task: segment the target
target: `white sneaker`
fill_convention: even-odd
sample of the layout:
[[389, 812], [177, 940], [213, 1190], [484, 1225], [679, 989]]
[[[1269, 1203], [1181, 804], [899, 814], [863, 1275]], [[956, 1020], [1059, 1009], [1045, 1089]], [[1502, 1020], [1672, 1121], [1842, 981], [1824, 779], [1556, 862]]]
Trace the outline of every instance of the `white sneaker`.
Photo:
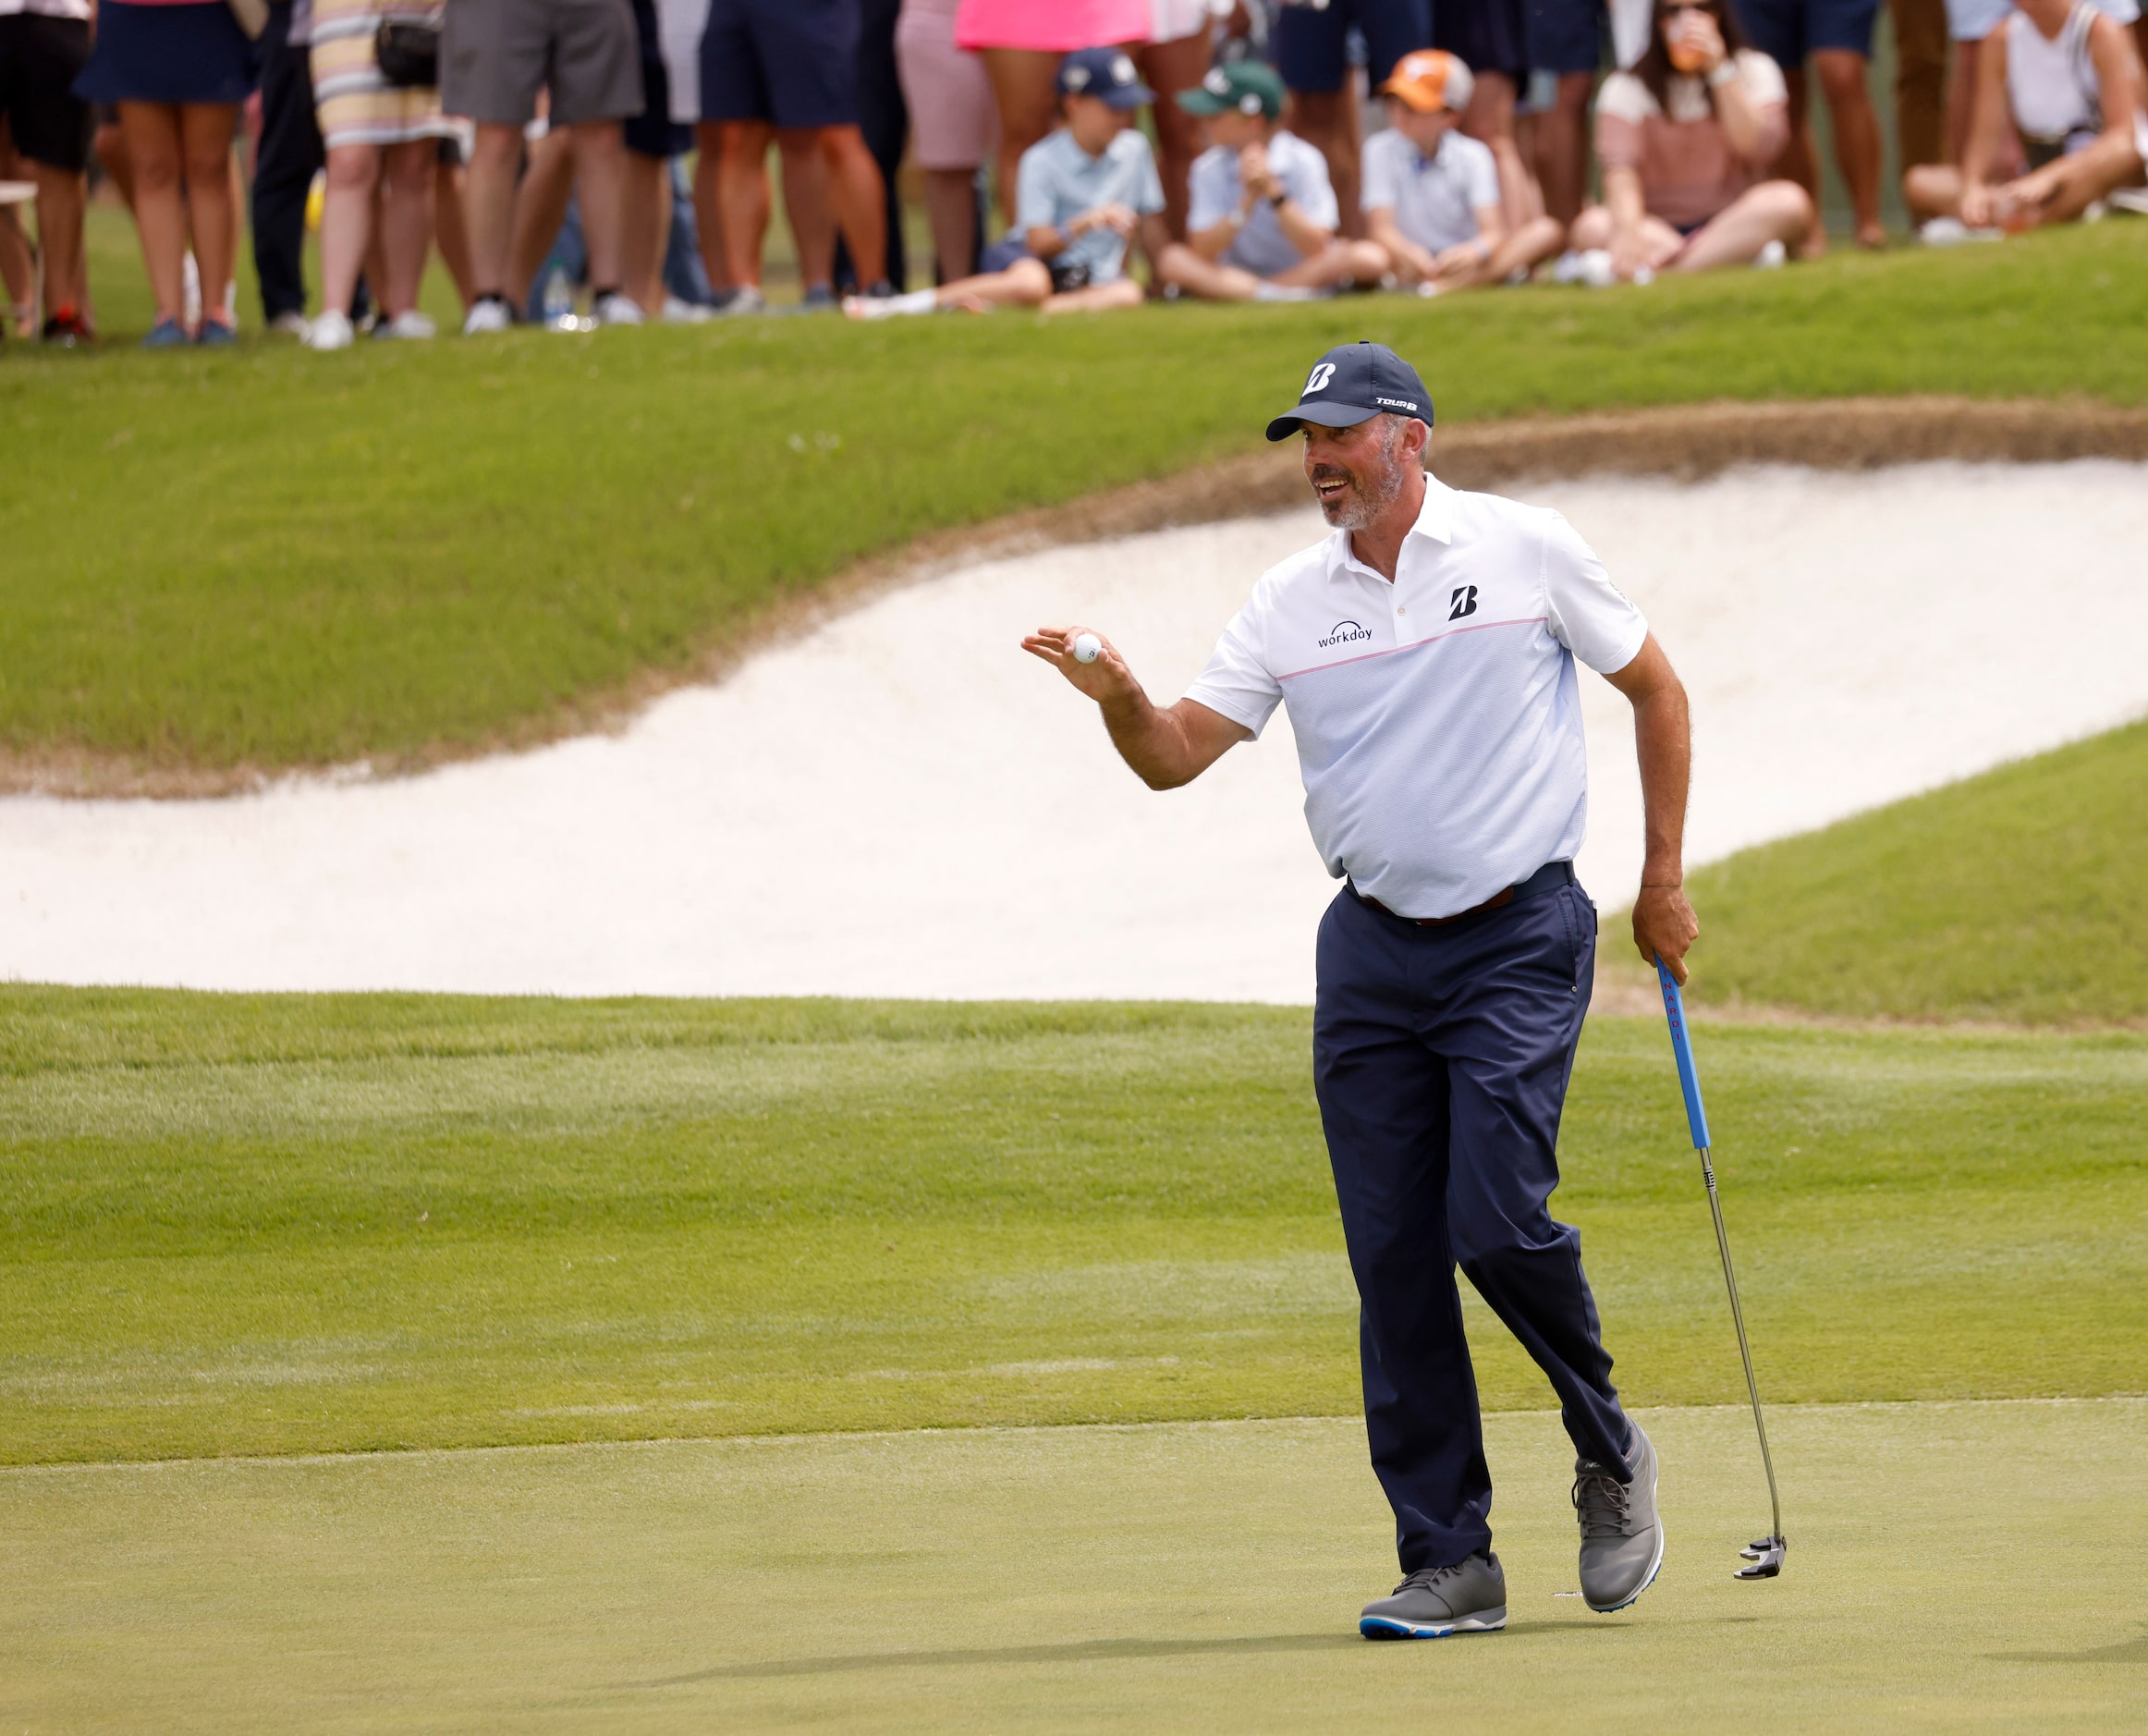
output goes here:
[[1593, 249], [1580, 252], [1577, 258], [1574, 280], [1593, 288], [1611, 287], [1617, 281], [1617, 275], [1609, 250]]
[[303, 314], [296, 312], [286, 312], [268, 322], [264, 330], [273, 334], [304, 339], [308, 329], [308, 322]]
[[937, 293], [931, 288], [900, 295], [878, 297], [850, 296], [842, 299], [841, 311], [849, 318], [866, 320], [929, 314], [938, 311]]
[[723, 317], [746, 317], [761, 315], [767, 312], [767, 304], [763, 291], [757, 287], [745, 286], [738, 288], [729, 302], [722, 311]]
[[372, 336], [377, 339], [426, 340], [437, 336], [436, 323], [421, 312], [413, 309], [376, 324]]
[[514, 323], [510, 312], [505, 302], [495, 298], [484, 298], [474, 303], [468, 312], [463, 328], [464, 336], [505, 332], [510, 330]]
[[638, 326], [645, 323], [645, 316], [640, 306], [623, 293], [611, 292], [597, 298], [591, 311], [596, 324], [602, 326]]
[[1928, 221], [1918, 229], [1919, 239], [1923, 245], [1937, 247], [1952, 246], [1971, 242], [2002, 239], [2002, 232], [1995, 228], [1975, 229], [1969, 226], [1954, 216], [1940, 216]]
[[713, 311], [707, 307], [686, 301], [677, 296], [666, 294], [658, 315], [662, 323], [686, 324], [703, 323], [714, 317]]
[[1572, 249], [1567, 249], [1555, 263], [1550, 273], [1551, 281], [1556, 285], [1572, 286], [1585, 281], [1584, 252]]
[[355, 335], [352, 324], [346, 314], [338, 311], [328, 310], [317, 316], [307, 327], [301, 341], [307, 348], [321, 352], [342, 350], [351, 347]]
[[1764, 247], [1752, 262], [1754, 267], [1760, 269], [1775, 269], [1782, 267], [1787, 260], [1787, 250], [1783, 241], [1779, 239], [1771, 239]]

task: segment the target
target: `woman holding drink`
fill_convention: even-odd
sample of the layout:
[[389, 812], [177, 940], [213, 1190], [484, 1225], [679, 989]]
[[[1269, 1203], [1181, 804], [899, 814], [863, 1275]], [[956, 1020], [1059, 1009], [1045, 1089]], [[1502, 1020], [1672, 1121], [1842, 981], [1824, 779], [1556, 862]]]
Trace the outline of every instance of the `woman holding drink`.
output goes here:
[[1608, 275], [1622, 280], [1642, 279], [1663, 270], [1695, 271], [1751, 263], [1797, 248], [1816, 220], [1810, 196], [1793, 181], [1761, 178], [1788, 136], [1786, 85], [1779, 67], [1745, 44], [1735, 19], [1718, 0], [1655, 0], [1650, 48], [1630, 70], [1613, 73], [1600, 90], [1596, 112], [1596, 141], [1605, 202], [1584, 211], [1572, 227], [1572, 247], [1608, 255]]

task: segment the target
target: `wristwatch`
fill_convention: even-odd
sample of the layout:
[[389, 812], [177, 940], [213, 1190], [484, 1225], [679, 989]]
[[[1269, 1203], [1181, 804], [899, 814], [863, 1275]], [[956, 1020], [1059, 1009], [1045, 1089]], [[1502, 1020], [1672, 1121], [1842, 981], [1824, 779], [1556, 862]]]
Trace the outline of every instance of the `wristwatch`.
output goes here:
[[1283, 204], [1287, 202], [1288, 197], [1287, 191], [1279, 189], [1269, 197], [1267, 202], [1271, 208], [1279, 211]]

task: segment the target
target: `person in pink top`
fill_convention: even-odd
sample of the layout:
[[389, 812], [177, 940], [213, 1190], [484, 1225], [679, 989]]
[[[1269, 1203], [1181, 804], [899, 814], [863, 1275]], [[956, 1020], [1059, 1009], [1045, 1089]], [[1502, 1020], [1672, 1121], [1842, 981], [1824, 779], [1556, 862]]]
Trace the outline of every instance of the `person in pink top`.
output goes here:
[[1816, 218], [1811, 198], [1795, 181], [1762, 179], [1788, 136], [1787, 88], [1779, 67], [1744, 43], [1736, 21], [1718, 0], [1655, 0], [1650, 48], [1632, 68], [1605, 79], [1596, 103], [1596, 143], [1605, 199], [1576, 218], [1569, 243], [1583, 253], [1608, 256], [1606, 276], [1625, 280], [1666, 270], [1695, 271], [1779, 257], [1801, 243]]
[[1134, 48], [1148, 42], [1152, 33], [1150, 0], [960, 0], [954, 29], [957, 47], [982, 55], [990, 77], [999, 116], [998, 192], [1004, 216], [1011, 226], [1021, 155], [1052, 130], [1057, 120], [1056, 75], [1066, 53], [1101, 45]]

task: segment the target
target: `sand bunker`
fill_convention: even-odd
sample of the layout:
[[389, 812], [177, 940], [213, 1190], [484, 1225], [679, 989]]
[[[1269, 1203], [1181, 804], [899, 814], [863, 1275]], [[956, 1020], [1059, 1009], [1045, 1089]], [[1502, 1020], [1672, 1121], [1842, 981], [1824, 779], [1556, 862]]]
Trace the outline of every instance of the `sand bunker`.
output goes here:
[[[722, 685], [674, 692], [623, 732], [386, 783], [302, 782], [226, 801], [0, 800], [0, 973], [27, 980], [237, 988], [412, 988], [497, 992], [1310, 999], [1313, 923], [1334, 889], [1309, 844], [1286, 720], [1187, 790], [1153, 795], [1119, 766], [1092, 710], [1016, 643], [1032, 624], [1080, 619], [1109, 631], [1160, 698], [1180, 692], [1261, 568], [1324, 531], [1312, 510], [1155, 533], [970, 567], [889, 595], [747, 665]], [[1853, 475], [1771, 467], [1692, 484], [1604, 477], [1508, 491], [1565, 510], [1641, 605], [1692, 689], [1698, 740], [1690, 856], [1703, 862], [2121, 722], [2148, 710], [2147, 466], [2091, 460], [2046, 466], [1933, 464]], [[1629, 899], [1639, 876], [1640, 802], [1624, 701], [1584, 674], [1593, 804], [1580, 874], [1605, 909]]]

